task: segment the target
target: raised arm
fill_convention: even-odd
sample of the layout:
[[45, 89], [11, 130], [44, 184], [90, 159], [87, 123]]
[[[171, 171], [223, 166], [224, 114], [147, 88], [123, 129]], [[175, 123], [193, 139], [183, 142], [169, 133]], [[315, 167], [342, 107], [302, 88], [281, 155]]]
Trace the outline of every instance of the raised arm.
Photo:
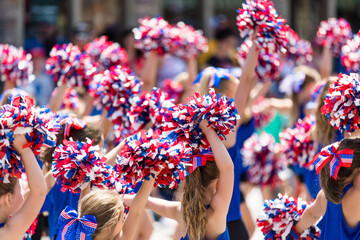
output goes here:
[[308, 228], [314, 224], [315, 224], [318, 219], [325, 214], [327, 205], [327, 201], [324, 192], [321, 190], [318, 194], [314, 202], [308, 207], [306, 209], [302, 215], [299, 221], [295, 226], [297, 233], [301, 234]]
[[234, 178], [234, 166], [231, 158], [227, 150], [222, 142], [216, 133], [211, 127], [207, 127], [207, 123], [203, 121], [199, 124], [206, 137], [211, 147], [215, 160], [217, 166], [219, 170], [219, 178], [216, 192], [211, 201], [210, 206], [214, 211], [214, 214], [220, 219], [226, 219], [227, 214], [231, 199], [233, 190]]
[[107, 153], [106, 152], [105, 158], [107, 159], [106, 162], [109, 165], [114, 166], [115, 164], [116, 159], [118, 154], [120, 154], [121, 150], [122, 149], [124, 145], [126, 140], [124, 139], [122, 142], [117, 145], [117, 146]]
[[322, 55], [320, 64], [319, 69], [320, 71], [321, 79], [329, 78], [332, 72], [332, 55], [330, 47], [326, 46], [324, 46], [322, 51]]
[[41, 170], [31, 149], [27, 147], [28, 148], [22, 148], [27, 142], [25, 135], [14, 135], [14, 146], [18, 153], [19, 153], [27, 174], [28, 184], [30, 191], [27, 198], [22, 206], [19, 211], [14, 214], [9, 220], [4, 227], [4, 230], [8, 232], [9, 239], [20, 239], [19, 236], [22, 236], [30, 226], [38, 215], [43, 204], [46, 196], [46, 185], [44, 177]]
[[55, 94], [55, 95], [52, 96], [49, 102], [49, 107], [51, 111], [56, 112], [60, 109], [62, 103], [63, 97], [64, 99], [66, 89], [67, 89], [66, 85], [65, 84], [58, 87], [57, 86], [57, 90]]
[[143, 69], [140, 77], [144, 84], [141, 88], [142, 92], [143, 91], [151, 92], [156, 83], [156, 78], [158, 69], [159, 61], [159, 57], [156, 51], [152, 51], [147, 54], [145, 62], [145, 65]]

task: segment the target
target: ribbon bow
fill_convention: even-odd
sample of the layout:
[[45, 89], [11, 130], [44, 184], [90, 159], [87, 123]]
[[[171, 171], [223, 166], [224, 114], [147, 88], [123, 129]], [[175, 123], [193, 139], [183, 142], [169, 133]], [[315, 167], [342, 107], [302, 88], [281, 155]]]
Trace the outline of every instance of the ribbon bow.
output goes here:
[[56, 240], [66, 240], [70, 239], [79, 240], [86, 240], [86, 239], [90, 240], [92, 235], [95, 231], [97, 226], [96, 218], [92, 215], [86, 215], [78, 219], [78, 213], [68, 205], [61, 213], [60, 217], [59, 215], [58, 225], [60, 225], [60, 230], [57, 236]]
[[330, 175], [336, 180], [337, 180], [337, 176], [339, 171], [341, 167], [351, 167], [353, 159], [353, 149], [346, 149], [338, 150], [340, 143], [341, 142], [336, 142], [334, 143], [329, 145], [323, 148], [320, 153], [316, 155], [312, 161], [308, 164], [313, 164], [315, 165], [316, 173], [318, 174], [323, 167], [329, 162], [330, 162]]
[[231, 74], [229, 69], [222, 68], [208, 67], [199, 73], [193, 84], [195, 84], [199, 83], [204, 74], [210, 74], [209, 88], [213, 87], [219, 88], [221, 80], [224, 79], [228, 80]]
[[75, 117], [69, 116], [69, 117], [62, 119], [60, 122], [61, 125], [65, 124], [65, 129], [64, 133], [65, 137], [69, 136], [71, 127], [73, 127], [78, 130], [85, 128], [87, 125], [87, 123]]

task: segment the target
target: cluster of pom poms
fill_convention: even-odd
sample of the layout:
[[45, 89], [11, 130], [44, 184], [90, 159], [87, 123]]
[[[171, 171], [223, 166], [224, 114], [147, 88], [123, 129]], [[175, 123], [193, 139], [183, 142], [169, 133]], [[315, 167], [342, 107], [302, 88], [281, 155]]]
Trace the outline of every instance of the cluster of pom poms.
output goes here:
[[353, 73], [349, 75], [344, 74], [340, 73], [336, 81], [330, 87], [328, 93], [325, 97], [324, 104], [320, 111], [329, 119], [330, 126], [331, 124], [335, 129], [343, 131], [344, 130], [350, 133], [360, 128], [360, 118], [359, 114], [360, 108], [360, 81], [359, 74]]
[[343, 65], [349, 73], [350, 71], [354, 72], [358, 71], [360, 68], [360, 30], [354, 37], [353, 39], [348, 39], [345, 45], [343, 45], [341, 52], [341, 61]]
[[61, 191], [69, 190], [73, 193], [77, 193], [80, 192], [90, 184], [99, 188], [106, 189], [115, 189], [119, 191], [121, 188], [116, 171], [110, 166], [105, 163], [106, 159], [99, 153], [99, 146], [92, 146], [93, 142], [89, 139], [85, 142], [64, 140], [64, 143], [57, 146], [53, 153], [53, 160], [52, 168], [53, 176], [57, 179], [57, 183], [62, 186]]
[[244, 143], [243, 147], [241, 151], [243, 161], [243, 165], [247, 168], [247, 180], [251, 183], [262, 186], [276, 186], [279, 181], [278, 173], [286, 167], [286, 165], [281, 165], [278, 154], [279, 152], [279, 148], [275, 141], [273, 136], [264, 132], [259, 135], [255, 133], [248, 139]]
[[352, 38], [353, 35], [350, 24], [344, 19], [342, 18], [337, 19], [335, 18], [329, 18], [328, 20], [324, 21], [321, 22], [317, 32], [317, 41], [321, 46], [325, 46], [331, 48], [332, 52], [336, 57], [340, 54], [341, 48], [346, 42], [347, 40]]
[[93, 61], [99, 63], [99, 66], [101, 66], [104, 68], [102, 70], [108, 69], [113, 66], [119, 65], [123, 65], [127, 66], [128, 62], [128, 57], [125, 49], [121, 48], [119, 44], [109, 41], [107, 36], [102, 36], [96, 39], [90, 43], [86, 44], [84, 48], [85, 52], [90, 56]]
[[6, 44], [0, 44], [0, 71], [1, 81], [8, 81], [13, 82], [17, 86], [21, 86], [25, 85], [34, 80], [33, 69], [33, 64], [31, 54], [27, 54], [22, 48], [18, 48], [14, 46]]
[[182, 58], [186, 59], [190, 57], [195, 57], [201, 53], [208, 51], [207, 39], [200, 30], [196, 30], [190, 26], [180, 22], [175, 25], [171, 25], [161, 17], [151, 18], [146, 17], [139, 20], [140, 26], [137, 28], [133, 29], [135, 40], [135, 47], [144, 51], [156, 51], [160, 56], [166, 53], [170, 53]]
[[286, 20], [279, 18], [273, 3], [272, 1], [264, 0], [247, 0], [238, 11], [237, 22], [238, 29], [242, 38], [247, 37], [252, 37], [255, 33], [255, 29], [257, 28], [257, 33], [255, 42], [260, 49], [266, 53], [274, 53], [285, 49], [287, 42], [287, 32], [289, 27], [283, 24], [287, 21]]
[[266, 107], [268, 99], [264, 98], [265, 97], [260, 97], [254, 104], [252, 107], [252, 115], [254, 120], [255, 128], [256, 129], [260, 129], [268, 125], [274, 118], [274, 111], [263, 108]]
[[155, 180], [154, 186], [164, 187], [167, 186], [171, 188], [176, 188], [180, 182], [184, 179], [187, 174], [185, 167], [185, 163], [183, 160], [189, 151], [186, 147], [184, 143], [180, 142], [175, 143], [166, 138], [161, 137], [159, 131], [150, 130], [146, 132], [142, 131], [126, 139], [126, 142], [117, 160], [115, 168], [121, 175], [122, 182], [136, 186], [136, 184], [158, 173], [159, 173]]
[[[282, 67], [282, 63], [280, 60], [280, 56], [278, 53], [274, 52], [275, 53], [263, 53], [259, 54], [259, 58], [255, 69], [255, 72], [260, 81], [264, 82], [277, 80], [280, 75], [280, 70]], [[252, 41], [248, 39], [238, 48], [237, 58], [241, 66], [244, 66], [246, 58], [249, 52], [252, 45]]]
[[141, 130], [150, 122], [152, 122], [155, 128], [159, 128], [161, 123], [163, 122], [163, 118], [165, 114], [169, 108], [174, 106], [174, 105], [166, 93], [157, 88], [153, 88], [152, 93], [145, 92], [138, 96], [134, 97], [134, 100], [129, 112], [127, 113], [130, 119], [132, 132], [135, 133]]
[[312, 226], [304, 231], [301, 235], [295, 232], [294, 226], [299, 220], [304, 211], [308, 206], [307, 202], [300, 199], [296, 199], [285, 194], [286, 195], [279, 194], [277, 199], [267, 200], [265, 201], [263, 209], [257, 220], [257, 225], [261, 230], [264, 236], [265, 240], [297, 239], [306, 240], [314, 239], [318, 239], [320, 234], [320, 230], [316, 226]]
[[57, 84], [58, 86], [66, 84], [69, 87], [88, 86], [93, 77], [97, 70], [96, 64], [92, 61], [89, 55], [82, 53], [79, 47], [70, 43], [70, 44], [55, 45], [52, 49], [50, 53], [50, 57], [46, 60], [46, 67], [47, 73], [51, 75], [53, 79]]
[[309, 64], [312, 60], [313, 56], [313, 50], [310, 42], [306, 40], [300, 39], [298, 35], [293, 29], [289, 28], [288, 35], [288, 43], [286, 47], [287, 51], [287, 61], [290, 61], [293, 65], [294, 66], [305, 65]]
[[311, 138], [311, 134], [312, 128], [314, 124], [314, 119], [310, 115], [303, 120], [299, 119], [296, 123], [294, 128], [288, 128], [279, 134], [281, 145], [281, 151], [284, 161], [288, 160], [290, 164], [294, 165], [298, 165], [301, 167], [310, 168], [314, 167], [307, 164], [311, 161], [315, 154], [314, 142]]
[[21, 161], [20, 156], [13, 146], [14, 134], [26, 134], [26, 138], [28, 142], [26, 147], [30, 147], [36, 156], [40, 155], [42, 146], [53, 147], [56, 143], [56, 134], [61, 128], [59, 121], [55, 114], [48, 109], [42, 108], [35, 108], [33, 105], [33, 101], [31, 98], [22, 96], [17, 96], [12, 99], [11, 104], [3, 105], [0, 109], [1, 126], [0, 147], [0, 179], [7, 183], [8, 177], [14, 177], [21, 178], [23, 173], [25, 173], [24, 165]]

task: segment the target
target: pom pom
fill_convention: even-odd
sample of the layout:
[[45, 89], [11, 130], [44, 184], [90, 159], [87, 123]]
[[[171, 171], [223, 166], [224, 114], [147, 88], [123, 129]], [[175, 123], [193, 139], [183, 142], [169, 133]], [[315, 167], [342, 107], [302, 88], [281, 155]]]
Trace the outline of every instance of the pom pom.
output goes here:
[[348, 75], [340, 73], [336, 81], [330, 87], [328, 93], [325, 97], [324, 105], [321, 109], [322, 114], [325, 114], [328, 119], [330, 124], [336, 129], [342, 131], [344, 130], [349, 133], [354, 132], [355, 130], [360, 128], [360, 119], [359, 115], [360, 105], [360, 95], [359, 97], [360, 82], [359, 75], [355, 73]]
[[98, 151], [100, 150], [99, 146], [92, 146], [93, 142], [89, 138], [86, 142], [73, 141], [64, 140], [63, 144], [57, 146], [53, 153], [54, 160], [52, 166], [52, 172], [57, 181], [57, 183], [62, 185], [61, 191], [69, 190], [73, 193], [77, 193], [86, 188], [89, 183], [93, 186], [104, 189], [121, 189], [120, 184], [116, 179], [118, 178], [117, 173], [109, 166], [105, 162], [106, 159], [102, 157]]
[[118, 125], [121, 133], [121, 138], [124, 137], [125, 133], [129, 133], [130, 127], [130, 121], [127, 113], [134, 101], [134, 99], [140, 92], [140, 88], [142, 84], [138, 78], [134, 75], [129, 68], [120, 66], [115, 66], [95, 76], [94, 81], [90, 84], [89, 89], [89, 94], [94, 97], [100, 100], [103, 107], [108, 113], [108, 118], [113, 121], [113, 123]]
[[286, 167], [286, 164], [282, 164], [279, 160], [278, 155], [279, 149], [277, 145], [275, 144], [275, 140], [273, 136], [264, 132], [262, 132], [260, 136], [255, 133], [248, 139], [244, 143], [243, 147], [241, 151], [243, 162], [244, 167], [248, 167], [247, 174], [247, 180], [251, 183], [262, 186], [266, 186], [269, 185], [275, 188], [280, 181], [278, 173]]
[[348, 39], [341, 49], [341, 61], [346, 70], [349, 72], [351, 71], [354, 72], [358, 71], [360, 67], [360, 30], [354, 37], [352, 40]]
[[203, 34], [202, 30], [196, 30], [192, 27], [182, 22], [178, 22], [175, 26], [171, 26], [170, 35], [172, 46], [171, 53], [177, 56], [186, 60], [191, 57], [195, 58], [203, 52], [207, 52], [208, 50], [207, 38]]
[[313, 50], [310, 42], [306, 40], [300, 39], [299, 39], [292, 48], [288, 49], [287, 56], [287, 61], [290, 61], [292, 63], [293, 67], [301, 65], [307, 65], [311, 63], [313, 56]]
[[165, 138], [161, 138], [159, 132], [155, 132], [151, 130], [147, 132], [143, 131], [135, 135], [128, 138], [117, 160], [115, 168], [121, 175], [123, 182], [136, 186], [137, 183], [149, 178], [149, 176], [154, 176], [155, 173], [160, 172], [155, 179], [154, 186], [176, 188], [180, 181], [184, 180], [185, 176], [187, 175], [184, 162], [182, 162], [182, 158], [187, 155], [189, 151], [182, 142], [178, 142], [174, 143]]
[[318, 239], [320, 234], [320, 230], [316, 226], [312, 226], [299, 236], [293, 237], [292, 233], [294, 225], [299, 221], [302, 214], [309, 204], [305, 201], [300, 198], [296, 199], [285, 194], [286, 195], [279, 194], [277, 199], [273, 200], [266, 200], [261, 214], [260, 215], [257, 220], [257, 226], [262, 230], [265, 240], [299, 239], [303, 240], [312, 239]]
[[346, 20], [342, 18], [337, 19], [335, 18], [330, 18], [327, 20], [321, 22], [316, 34], [317, 34], [317, 41], [321, 46], [325, 46], [330, 48], [335, 56], [337, 56], [340, 54], [341, 48], [346, 42], [347, 40], [352, 38], [353, 35], [350, 24]]
[[274, 112], [270, 110], [266, 109], [266, 108], [268, 105], [268, 101], [266, 98], [262, 97], [255, 101], [255, 103], [252, 108], [252, 115], [254, 119], [256, 129], [260, 129], [268, 125], [274, 118]]
[[0, 44], [0, 71], [1, 81], [8, 81], [12, 82], [17, 86], [24, 86], [33, 81], [36, 78], [33, 74], [33, 64], [31, 54], [27, 54], [22, 48], [17, 48], [11, 45], [5, 44]]
[[175, 106], [169, 98], [168, 95], [157, 88], [153, 88], [152, 93], [144, 93], [139, 96], [134, 97], [134, 100], [129, 112], [126, 114], [129, 116], [131, 124], [132, 132], [136, 133], [141, 130], [150, 122], [152, 122], [154, 128], [158, 128], [163, 121], [163, 117], [169, 108]]
[[[278, 79], [279, 78], [282, 66], [282, 62], [280, 60], [280, 55], [277, 53], [263, 53], [265, 54], [260, 54], [259, 57], [257, 65], [255, 69], [255, 72], [257, 76], [261, 82], [274, 81]], [[244, 66], [247, 55], [249, 52], [252, 45], [252, 41], [250, 40], [245, 40], [238, 50], [237, 57], [239, 63], [242, 67]]]
[[53, 147], [56, 143], [56, 135], [61, 127], [58, 118], [49, 109], [41, 108], [34, 108], [32, 99], [28, 97], [17, 96], [12, 99], [10, 104], [1, 106], [0, 111], [0, 117], [2, 120], [0, 135], [0, 179], [6, 183], [8, 182], [8, 177], [14, 177], [21, 178], [25, 170], [19, 155], [13, 146], [12, 143], [14, 139], [13, 134], [25, 134], [28, 144], [24, 147], [30, 147], [36, 156], [40, 155], [42, 146]]
[[96, 39], [90, 43], [86, 44], [84, 48], [85, 52], [90, 56], [93, 62], [98, 62], [102, 67], [101, 71], [108, 69], [113, 66], [119, 65], [126, 66], [128, 65], [128, 57], [125, 49], [121, 48], [119, 44], [109, 41], [107, 36], [102, 36]]
[[59, 86], [65, 84], [70, 88], [82, 86], [88, 86], [90, 82], [97, 70], [96, 66], [91, 60], [90, 55], [82, 54], [78, 46], [70, 44], [65, 44], [61, 45], [55, 45], [52, 49], [50, 53], [50, 57], [46, 60], [46, 69], [48, 74], [52, 75], [53, 79], [57, 84]]
[[281, 145], [281, 150], [284, 161], [288, 160], [291, 164], [306, 168], [313, 169], [313, 166], [307, 164], [311, 161], [315, 154], [314, 144], [310, 137], [311, 132], [314, 124], [314, 116], [308, 116], [303, 120], [299, 119], [295, 125], [295, 128], [288, 128], [279, 134]]
[[258, 32], [255, 41], [257, 45], [263, 52], [268, 53], [275, 53], [279, 51], [279, 50], [283, 51], [287, 43], [287, 32], [289, 27], [284, 25], [286, 20], [279, 18], [273, 3], [272, 1], [262, 0], [247, 0], [242, 4], [243, 8], [238, 9], [237, 23], [238, 29], [242, 38], [247, 37], [251, 38], [254, 35], [256, 26], [258, 28]]
[[[60, 109], [68, 109], [72, 110], [79, 111], [80, 107], [80, 100], [78, 94], [76, 90], [71, 88], [67, 88], [61, 104]], [[56, 87], [52, 93], [52, 97], [53, 96], [57, 93], [58, 89]]]
[[174, 103], [178, 103], [180, 100], [180, 98], [184, 90], [184, 86], [180, 82], [176, 82], [170, 79], [165, 79], [162, 84], [162, 88], [161, 89], [168, 95], [170, 99], [173, 99]]
[[138, 28], [134, 28], [133, 30], [135, 41], [135, 47], [142, 50], [147, 52], [150, 51], [156, 51], [159, 55], [163, 55], [168, 52], [172, 49], [172, 43], [170, 31], [171, 29], [171, 25], [161, 17], [153, 18], [146, 17], [146, 18], [139, 19], [140, 26]]

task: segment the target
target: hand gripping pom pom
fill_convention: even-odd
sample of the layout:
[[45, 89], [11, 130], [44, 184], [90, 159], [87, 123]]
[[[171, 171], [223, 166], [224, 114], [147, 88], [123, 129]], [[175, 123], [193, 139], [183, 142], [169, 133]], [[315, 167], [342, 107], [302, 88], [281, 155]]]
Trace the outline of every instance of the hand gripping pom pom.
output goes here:
[[40, 155], [42, 146], [53, 147], [56, 143], [56, 134], [61, 128], [58, 117], [48, 109], [42, 108], [34, 108], [32, 98], [21, 96], [14, 96], [10, 104], [4, 105], [0, 108], [1, 128], [0, 133], [0, 176], [1, 180], [7, 183], [9, 177], [14, 177], [21, 178], [25, 170], [20, 158], [20, 156], [12, 145], [14, 139], [13, 134], [26, 134], [26, 138], [29, 143], [24, 147], [30, 147], [36, 156]]
[[258, 32], [255, 41], [257, 45], [263, 52], [268, 53], [275, 53], [279, 51], [283, 51], [285, 49], [287, 42], [287, 32], [289, 27], [284, 25], [286, 20], [279, 18], [273, 3], [272, 1], [264, 0], [247, 0], [243, 5], [243, 9], [238, 9], [237, 23], [238, 29], [242, 38], [247, 37], [251, 38], [254, 35], [256, 26], [258, 28]]
[[62, 185], [61, 191], [69, 190], [73, 193], [77, 193], [86, 188], [90, 184], [102, 189], [115, 189], [118, 191], [122, 188], [120, 182], [119, 183], [117, 173], [109, 166], [105, 162], [106, 159], [102, 157], [98, 151], [100, 146], [92, 146], [93, 141], [88, 138], [87, 142], [72, 141], [64, 140], [64, 143], [57, 146], [53, 153], [54, 160], [52, 166], [52, 172], [57, 181], [57, 183]]
[[102, 36], [96, 39], [90, 43], [86, 44], [84, 48], [85, 52], [90, 56], [93, 62], [97, 62], [101, 67], [101, 71], [105, 70], [117, 65], [128, 66], [128, 57], [125, 49], [121, 48], [119, 44], [109, 41], [107, 36]]
[[151, 51], [156, 51], [159, 55], [163, 55], [169, 52], [172, 48], [172, 43], [170, 31], [171, 29], [171, 25], [161, 17], [153, 18], [146, 17], [146, 18], [139, 19], [140, 26], [138, 28], [134, 28], [133, 30], [135, 41], [135, 47], [146, 52]]
[[96, 65], [92, 62], [90, 57], [86, 54], [81, 53], [80, 49], [76, 45], [68, 44], [64, 44], [62, 45], [55, 45], [52, 49], [50, 53], [50, 57], [46, 60], [46, 69], [48, 74], [52, 75], [53, 79], [57, 84], [59, 86], [65, 84], [70, 88], [75, 87], [84, 86], [88, 86], [90, 82], [97, 70]]
[[252, 108], [252, 114], [255, 124], [255, 129], [260, 129], [268, 125], [274, 118], [274, 111], [266, 109], [267, 108], [263, 108], [266, 107], [267, 103], [268, 100], [263, 97], [261, 97], [255, 102]]
[[27, 54], [22, 48], [17, 48], [11, 45], [5, 44], [0, 44], [0, 71], [1, 81], [8, 81], [12, 82], [17, 86], [24, 86], [32, 82], [35, 78], [33, 74], [33, 64], [31, 54]]
[[276, 187], [280, 180], [277, 174], [282, 170], [286, 168], [286, 164], [281, 164], [278, 153], [279, 149], [277, 145], [273, 136], [264, 132], [259, 135], [254, 133], [250, 138], [246, 140], [241, 151], [243, 159], [243, 164], [245, 168], [248, 168], [247, 173], [247, 178], [249, 182], [257, 185], [264, 186], [269, 186]]
[[353, 132], [360, 128], [360, 119], [359, 115], [360, 105], [360, 98], [359, 94], [360, 84], [359, 74], [353, 73], [349, 75], [343, 74], [340, 73], [336, 81], [331, 85], [329, 89], [328, 94], [326, 94], [323, 107], [321, 109], [322, 114], [325, 114], [328, 119], [330, 124], [336, 129], [341, 131], [345, 131], [349, 133]]
[[348, 39], [341, 49], [341, 61], [343, 65], [348, 72], [355, 72], [359, 70], [360, 68], [360, 30], [354, 37], [352, 40]]
[[303, 120], [299, 119], [295, 125], [295, 128], [288, 128], [279, 134], [281, 145], [281, 152], [285, 162], [287, 159], [291, 164], [306, 168], [313, 169], [313, 166], [307, 164], [311, 161], [315, 154], [314, 142], [311, 140], [310, 136], [314, 122], [313, 117], [309, 116]]
[[341, 48], [346, 42], [349, 39], [351, 39], [353, 35], [350, 24], [346, 20], [342, 18], [337, 19], [335, 18], [330, 18], [327, 20], [321, 22], [319, 27], [317, 31], [317, 41], [321, 46], [325, 46], [331, 49], [334, 56], [338, 56], [340, 54]]
[[123, 182], [136, 186], [137, 183], [149, 178], [149, 176], [153, 176], [156, 172], [160, 172], [156, 178], [154, 186], [176, 188], [179, 183], [183, 180], [187, 174], [185, 168], [185, 164], [182, 159], [187, 155], [189, 151], [182, 142], [178, 142], [174, 143], [165, 138], [160, 137], [159, 132], [155, 132], [150, 130], [147, 132], [143, 131], [127, 139], [125, 144], [117, 160], [115, 168], [120, 175]]
[[202, 30], [196, 30], [192, 27], [183, 23], [184, 22], [180, 22], [173, 26], [172, 26], [170, 31], [171, 45], [171, 53], [177, 56], [186, 60], [190, 57], [196, 58], [200, 54], [203, 52], [207, 52], [208, 50], [207, 38], [203, 34]]
[[261, 230], [266, 240], [298, 239], [304, 240], [311, 239], [318, 239], [320, 234], [320, 229], [315, 226], [314, 225], [304, 231], [300, 236], [296, 233], [294, 229], [294, 225], [299, 221], [302, 214], [309, 204], [305, 201], [300, 198], [296, 199], [285, 194], [286, 195], [279, 194], [277, 199], [267, 200], [265, 201], [263, 209], [257, 220], [257, 225]]
[[[258, 63], [257, 64], [255, 70], [255, 72], [257, 76], [261, 82], [274, 81], [278, 79], [279, 78], [283, 63], [280, 60], [280, 55], [277, 53], [264, 53], [259, 55]], [[249, 52], [252, 45], [252, 41], [250, 40], [246, 40], [240, 47], [238, 50], [237, 57], [239, 63], [242, 67], [244, 66], [247, 55]]]

